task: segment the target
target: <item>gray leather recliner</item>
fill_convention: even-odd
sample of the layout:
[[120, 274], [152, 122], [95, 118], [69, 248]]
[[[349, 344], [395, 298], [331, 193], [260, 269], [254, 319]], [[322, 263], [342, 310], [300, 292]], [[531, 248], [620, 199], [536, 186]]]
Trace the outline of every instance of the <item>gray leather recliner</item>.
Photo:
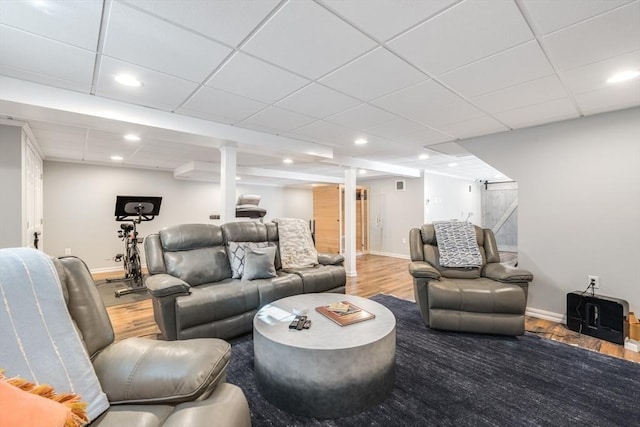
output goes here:
[[282, 270], [278, 251], [275, 257], [276, 278], [249, 280], [233, 279], [227, 251], [230, 242], [266, 242], [277, 247], [279, 240], [276, 224], [247, 221], [226, 223], [221, 226], [210, 224], [186, 224], [168, 227], [146, 237], [144, 243], [147, 267], [149, 275], [144, 282], [153, 299], [154, 317], [164, 339], [171, 340], [204, 337], [230, 338], [252, 331], [253, 317], [261, 307], [278, 299], [298, 294], [314, 292], [345, 292], [346, 275], [343, 265], [344, 258], [338, 254], [319, 254], [319, 265], [304, 269]]
[[251, 426], [251, 419], [247, 401], [241, 389], [226, 382], [225, 370], [230, 358], [230, 344], [220, 339], [205, 339], [175, 342], [169, 342], [140, 338], [130, 338], [114, 343], [114, 333], [107, 312], [87, 267], [81, 259], [74, 257], [64, 257], [53, 260], [61, 283], [67, 307], [94, 367], [96, 374], [111, 406], [102, 415], [92, 422], [91, 426], [109, 427], [132, 426], [158, 427], [163, 426], [210, 426], [214, 419], [217, 426]]
[[501, 264], [494, 234], [490, 229], [485, 229], [475, 226], [476, 238], [483, 262], [480, 268], [460, 268], [442, 267], [439, 263], [438, 245], [433, 224], [426, 224], [419, 228], [410, 229], [410, 246], [411, 262], [408, 269], [413, 278], [415, 298], [425, 324], [434, 329], [508, 335], [524, 335], [524, 315], [526, 308], [528, 284], [532, 279], [530, 271]]

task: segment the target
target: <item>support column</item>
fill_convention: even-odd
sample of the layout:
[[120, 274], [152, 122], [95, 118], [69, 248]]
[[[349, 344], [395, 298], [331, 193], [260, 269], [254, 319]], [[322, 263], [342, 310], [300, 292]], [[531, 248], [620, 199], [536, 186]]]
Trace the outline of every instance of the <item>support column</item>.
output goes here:
[[220, 188], [220, 207], [221, 217], [220, 215], [221, 224], [235, 220], [236, 186], [236, 168], [237, 150], [235, 145], [228, 144], [219, 148], [221, 153]]
[[354, 168], [345, 169], [345, 186], [344, 209], [344, 244], [345, 269], [347, 276], [357, 276], [356, 265], [356, 182], [357, 170]]

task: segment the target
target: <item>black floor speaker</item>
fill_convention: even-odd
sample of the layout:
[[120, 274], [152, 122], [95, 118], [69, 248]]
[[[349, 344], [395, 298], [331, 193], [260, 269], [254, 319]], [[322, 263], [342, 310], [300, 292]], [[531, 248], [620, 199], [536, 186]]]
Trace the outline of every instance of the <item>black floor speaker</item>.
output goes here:
[[567, 327], [571, 330], [578, 332], [618, 344], [624, 344], [624, 340], [626, 335], [625, 324], [629, 310], [627, 302], [623, 300], [599, 295], [593, 295], [580, 292], [567, 293]]

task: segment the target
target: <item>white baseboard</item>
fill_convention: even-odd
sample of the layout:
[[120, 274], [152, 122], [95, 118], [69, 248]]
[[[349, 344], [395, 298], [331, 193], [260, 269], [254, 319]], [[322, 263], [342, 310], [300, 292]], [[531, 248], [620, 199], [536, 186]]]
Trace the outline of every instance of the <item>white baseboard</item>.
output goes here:
[[628, 350], [636, 352], [640, 352], [640, 342], [626, 337], [625, 341], [624, 348]]
[[410, 260], [410, 255], [392, 253], [375, 251], [370, 251], [369, 253], [373, 255], [375, 255], [391, 257]]
[[566, 317], [564, 313], [556, 313], [544, 310], [528, 307], [527, 308], [525, 314], [528, 316], [542, 319], [564, 324], [566, 321]]
[[96, 274], [109, 273], [113, 272], [124, 271], [123, 270], [122, 266], [116, 266], [114, 267], [107, 267], [90, 269], [90, 273], [92, 274]]

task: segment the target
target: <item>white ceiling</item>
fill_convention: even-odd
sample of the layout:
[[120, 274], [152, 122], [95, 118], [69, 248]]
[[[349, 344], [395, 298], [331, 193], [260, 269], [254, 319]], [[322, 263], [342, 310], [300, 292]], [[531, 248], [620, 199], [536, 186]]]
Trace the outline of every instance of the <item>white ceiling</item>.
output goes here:
[[[237, 144], [239, 173], [245, 181], [281, 185], [343, 178], [345, 166], [367, 168], [367, 177], [395, 174], [411, 175], [423, 169], [472, 179], [499, 180], [498, 172], [460, 147], [457, 140], [640, 105], [640, 78], [613, 85], [605, 80], [621, 70], [640, 70], [640, 1], [620, 0], [210, 0], [0, 1], [0, 116], [28, 122], [47, 159], [112, 165], [111, 155], [120, 155], [124, 166], [177, 170], [183, 178], [216, 180], [220, 144]], [[123, 87], [113, 80], [117, 73], [131, 73], [144, 83], [140, 88]], [[134, 143], [122, 140], [124, 132], [138, 133], [142, 139]], [[356, 138], [367, 138], [368, 145], [354, 145]], [[294, 158], [294, 164], [283, 165], [283, 156]], [[79, 111], [79, 106], [92, 104], [92, 110]]]

